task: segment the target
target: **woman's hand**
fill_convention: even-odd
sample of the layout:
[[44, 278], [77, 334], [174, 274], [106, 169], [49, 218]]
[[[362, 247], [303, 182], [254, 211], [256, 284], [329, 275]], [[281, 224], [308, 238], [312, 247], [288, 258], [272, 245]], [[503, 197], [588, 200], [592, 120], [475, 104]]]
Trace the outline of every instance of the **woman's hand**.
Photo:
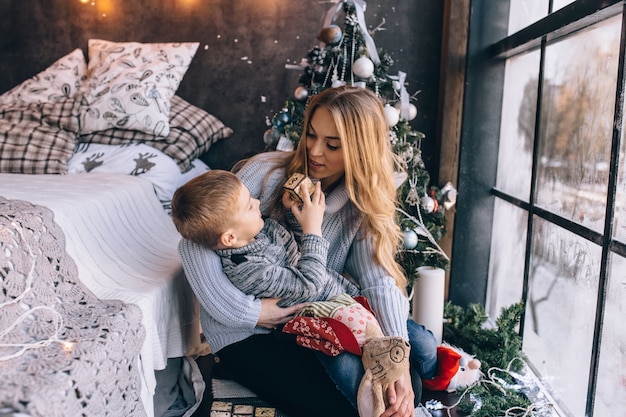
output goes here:
[[412, 417], [414, 414], [414, 402], [415, 396], [412, 388], [410, 372], [408, 368], [394, 384], [390, 384], [387, 390], [387, 397], [390, 404], [380, 417]]
[[280, 298], [263, 298], [261, 301], [261, 311], [257, 322], [257, 326], [271, 329], [275, 329], [278, 325], [283, 324], [290, 320], [298, 311], [307, 305], [307, 303], [302, 303], [287, 307], [280, 307], [276, 304], [280, 301]]

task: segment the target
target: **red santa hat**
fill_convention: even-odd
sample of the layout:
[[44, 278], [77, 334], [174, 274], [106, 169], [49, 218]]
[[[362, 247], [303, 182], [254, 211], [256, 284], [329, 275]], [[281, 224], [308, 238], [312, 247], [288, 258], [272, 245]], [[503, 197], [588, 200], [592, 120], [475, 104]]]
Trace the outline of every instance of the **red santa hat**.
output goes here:
[[435, 376], [431, 379], [422, 379], [423, 387], [432, 391], [443, 391], [447, 389], [452, 379], [457, 373], [460, 367], [461, 358], [462, 356], [454, 350], [445, 346], [437, 346], [437, 367]]

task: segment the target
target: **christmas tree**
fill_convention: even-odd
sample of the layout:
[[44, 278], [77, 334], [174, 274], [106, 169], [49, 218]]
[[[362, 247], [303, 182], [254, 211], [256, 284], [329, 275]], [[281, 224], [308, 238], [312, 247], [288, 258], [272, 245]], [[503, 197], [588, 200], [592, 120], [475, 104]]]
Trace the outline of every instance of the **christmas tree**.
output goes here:
[[[330, 87], [349, 85], [371, 89], [381, 98], [390, 129], [390, 142], [395, 153], [401, 157], [406, 175], [399, 191], [398, 221], [403, 231], [404, 245], [398, 260], [406, 272], [410, 283], [415, 278], [416, 268], [424, 265], [444, 268], [448, 267], [448, 258], [436, 242], [445, 234], [445, 210], [455, 203], [456, 191], [449, 183], [441, 189], [430, 184], [431, 179], [422, 159], [421, 142], [426, 137], [420, 132], [413, 129], [410, 123], [418, 114], [414, 96], [408, 94], [405, 73], [399, 71], [396, 76], [388, 73], [394, 62], [390, 55], [377, 48], [365, 23], [365, 3], [361, 0], [339, 2], [327, 12], [323, 26], [317, 38], [322, 43], [311, 49], [300, 65], [287, 67], [303, 71], [292, 98], [288, 99], [282, 109], [272, 117], [270, 127], [263, 137], [268, 149], [291, 150], [299, 143], [302, 131], [303, 114], [308, 98]], [[343, 28], [332, 23], [343, 13], [344, 20]]]
[[[392, 148], [404, 163], [405, 180], [398, 190], [398, 222], [404, 233], [404, 246], [398, 258], [411, 284], [416, 277], [416, 269], [421, 266], [447, 268], [449, 259], [436, 242], [445, 234], [445, 211], [454, 205], [457, 192], [449, 183], [440, 188], [430, 183], [431, 179], [422, 159], [421, 144], [425, 136], [409, 124], [417, 117], [416, 94], [409, 95], [406, 74], [401, 72], [389, 73], [394, 61], [391, 56], [375, 46], [372, 36], [365, 23], [365, 4], [363, 0], [346, 0], [333, 5], [327, 13], [317, 39], [322, 43], [310, 50], [300, 64], [286, 67], [303, 71], [292, 96], [273, 117], [264, 137], [268, 149], [293, 150], [301, 138], [304, 109], [309, 98], [327, 88], [348, 85], [367, 88], [375, 92], [382, 101], [390, 130], [389, 137]], [[487, 375], [460, 395], [458, 404], [443, 407], [449, 409], [457, 406], [463, 412], [476, 417], [502, 415], [512, 410], [533, 411], [545, 409], [544, 404], [531, 403], [527, 395], [537, 391], [537, 386], [517, 373], [525, 362], [519, 334], [519, 324], [523, 306], [518, 304], [505, 309], [496, 321], [496, 328], [489, 329], [485, 324], [487, 318], [481, 305], [469, 305], [466, 310], [447, 302], [443, 339], [473, 354], [482, 361]], [[343, 27], [332, 24], [339, 16], [343, 16]]]

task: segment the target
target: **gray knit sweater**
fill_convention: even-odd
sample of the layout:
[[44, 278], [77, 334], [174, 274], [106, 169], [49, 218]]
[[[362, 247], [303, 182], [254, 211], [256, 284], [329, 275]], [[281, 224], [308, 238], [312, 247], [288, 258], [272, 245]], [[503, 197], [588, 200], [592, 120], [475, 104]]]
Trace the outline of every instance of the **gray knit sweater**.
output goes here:
[[216, 250], [217, 254], [221, 257], [223, 270], [236, 287], [246, 294], [254, 295], [258, 298], [267, 298], [276, 297], [281, 298], [279, 306], [287, 306], [309, 301], [325, 300], [334, 295], [345, 293], [355, 296], [359, 294], [359, 289], [338, 273], [326, 270], [326, 264], [329, 242], [318, 235], [308, 234], [302, 235], [300, 251], [293, 235], [275, 220], [268, 218], [261, 232], [256, 236], [254, 241], [240, 248]]
[[[357, 282], [363, 295], [368, 299], [385, 334], [389, 336], [401, 336], [408, 340], [406, 321], [409, 316], [409, 301], [386, 271], [375, 262], [373, 254], [375, 249], [370, 238], [366, 237], [361, 229], [363, 216], [350, 201], [345, 185], [341, 182], [326, 197], [326, 209], [322, 226], [322, 233], [329, 243], [327, 267], [339, 273], [345, 272]], [[183, 238], [178, 246], [186, 276], [201, 305], [201, 320], [203, 332], [215, 353], [223, 347], [242, 340], [254, 334], [267, 333], [268, 329], [256, 327], [261, 308], [261, 301], [254, 296], [243, 294], [224, 274], [219, 256], [213, 251]], [[279, 153], [262, 153], [253, 158], [239, 171], [238, 175], [250, 191], [252, 197], [261, 199], [261, 213], [267, 213], [272, 198], [288, 178], [283, 170], [273, 170], [275, 158], [286, 157]], [[286, 210], [287, 228], [298, 236], [301, 232], [300, 226], [290, 212]]]

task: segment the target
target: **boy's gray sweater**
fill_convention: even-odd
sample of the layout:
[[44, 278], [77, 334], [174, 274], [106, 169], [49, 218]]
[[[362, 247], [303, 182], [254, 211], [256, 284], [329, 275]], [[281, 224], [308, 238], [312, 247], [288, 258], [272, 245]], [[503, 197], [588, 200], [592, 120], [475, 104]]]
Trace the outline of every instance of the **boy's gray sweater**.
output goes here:
[[287, 306], [309, 301], [325, 300], [334, 295], [345, 293], [355, 296], [359, 294], [359, 289], [338, 273], [326, 270], [326, 260], [328, 252], [328, 241], [317, 235], [306, 234], [302, 236], [300, 251], [293, 235], [275, 220], [267, 218], [263, 230], [256, 236], [254, 241], [240, 248], [215, 251], [221, 257], [223, 270], [236, 287], [246, 294], [253, 295], [258, 298], [281, 298], [280, 306]]

